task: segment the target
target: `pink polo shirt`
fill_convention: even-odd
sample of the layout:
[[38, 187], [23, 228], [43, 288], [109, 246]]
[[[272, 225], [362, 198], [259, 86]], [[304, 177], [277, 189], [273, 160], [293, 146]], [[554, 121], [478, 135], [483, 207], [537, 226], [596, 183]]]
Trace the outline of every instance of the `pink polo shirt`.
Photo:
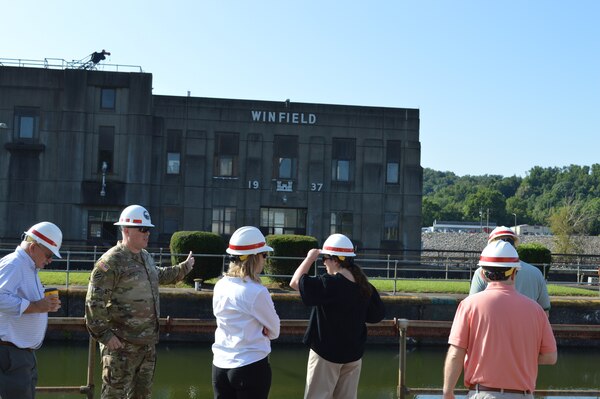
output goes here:
[[464, 383], [467, 388], [478, 383], [488, 387], [534, 391], [538, 372], [538, 354], [557, 352], [556, 342], [547, 317], [542, 308], [534, 301], [516, 291], [514, 286], [492, 281], [485, 290], [465, 298], [459, 305], [453, 323], [448, 343], [467, 350], [464, 365]]

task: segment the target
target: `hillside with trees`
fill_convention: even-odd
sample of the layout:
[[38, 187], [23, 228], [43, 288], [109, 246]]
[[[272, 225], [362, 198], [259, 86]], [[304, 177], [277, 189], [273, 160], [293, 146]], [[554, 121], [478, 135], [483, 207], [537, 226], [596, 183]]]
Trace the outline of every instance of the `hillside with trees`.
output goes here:
[[[513, 226], [515, 213], [519, 224], [545, 225], [551, 228], [555, 236], [565, 237], [565, 240], [572, 236], [600, 234], [600, 164], [594, 164], [590, 167], [574, 165], [563, 167], [533, 167], [524, 178], [515, 176], [505, 177], [499, 175], [465, 176], [458, 176], [452, 172], [440, 172], [425, 167], [423, 174], [423, 202], [422, 206], [423, 226], [431, 226], [434, 220], [466, 221], [479, 222], [481, 217], [487, 218], [489, 209], [489, 221], [502, 225]], [[570, 244], [565, 242], [565, 251]]]

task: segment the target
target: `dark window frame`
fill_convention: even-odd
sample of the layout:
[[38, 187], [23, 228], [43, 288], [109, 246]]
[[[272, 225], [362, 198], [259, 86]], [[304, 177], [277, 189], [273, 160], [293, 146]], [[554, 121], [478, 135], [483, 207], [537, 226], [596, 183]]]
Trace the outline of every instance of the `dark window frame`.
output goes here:
[[236, 207], [226, 207], [213, 207], [212, 211], [211, 222], [211, 231], [216, 234], [223, 235], [231, 235], [235, 230], [236, 225], [237, 209]]
[[98, 173], [103, 173], [103, 162], [107, 163], [106, 173], [110, 173], [114, 172], [114, 159], [115, 139], [116, 131], [115, 126], [102, 126], [104, 125], [98, 127], [98, 170], [97, 168]]
[[117, 93], [115, 88], [110, 88], [106, 87], [104, 88], [100, 88], [100, 110], [116, 110], [116, 97]]
[[[401, 164], [401, 150], [402, 142], [399, 140], [388, 140], [386, 144], [386, 184], [400, 184]], [[394, 165], [396, 170], [395, 173], [390, 173], [390, 167], [394, 167]]]
[[[40, 119], [40, 109], [35, 107], [17, 107], [14, 111], [14, 140], [18, 142], [25, 142], [29, 143], [39, 141]], [[23, 120], [26, 118], [32, 120], [31, 133], [31, 137], [23, 136], [23, 130], [24, 126]]]
[[352, 237], [353, 235], [353, 225], [354, 227], [353, 212], [337, 211], [332, 211], [330, 214], [330, 234], [335, 234], [337, 233]]
[[382, 237], [384, 241], [391, 241], [396, 242], [400, 241], [400, 216], [398, 213], [386, 212], [383, 216], [383, 226]]
[[[306, 235], [306, 228], [308, 212], [307, 208], [291, 208], [269, 207], [260, 207], [260, 229], [265, 235], [272, 234], [291, 234]], [[277, 215], [283, 215], [283, 225], [275, 221]], [[292, 224], [288, 224], [289, 221], [296, 221]]]
[[[331, 176], [332, 181], [337, 182], [346, 183], [353, 182], [355, 177], [356, 155], [356, 139], [352, 138], [333, 138], [332, 143], [332, 153]], [[346, 170], [346, 174], [342, 172]]]
[[[279, 179], [296, 180], [298, 171], [298, 136], [284, 135], [275, 135], [273, 143], [273, 179]], [[289, 173], [284, 173], [285, 162], [289, 163]]]
[[[213, 172], [214, 176], [218, 177], [233, 178], [238, 177], [239, 169], [239, 133], [227, 132], [217, 132], [215, 138], [215, 146]], [[223, 161], [228, 161], [229, 165], [226, 171], [223, 167], [224, 166]]]

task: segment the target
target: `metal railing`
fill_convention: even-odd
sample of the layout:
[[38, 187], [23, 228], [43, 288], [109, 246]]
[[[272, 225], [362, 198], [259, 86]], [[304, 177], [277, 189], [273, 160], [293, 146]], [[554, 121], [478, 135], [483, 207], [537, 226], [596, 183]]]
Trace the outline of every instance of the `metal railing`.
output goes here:
[[[368, 325], [368, 336], [376, 336], [399, 337], [399, 352], [397, 398], [405, 399], [410, 395], [429, 394], [442, 395], [442, 387], [421, 388], [407, 387], [406, 378], [409, 371], [406, 366], [407, 350], [407, 342], [409, 337], [448, 337], [452, 321], [436, 321], [395, 319]], [[216, 320], [173, 318], [167, 317], [159, 319], [161, 332], [168, 333], [210, 334], [215, 332]], [[97, 341], [90, 337], [88, 348], [87, 377], [86, 385], [78, 386], [36, 387], [37, 392], [56, 392], [82, 394], [86, 395], [88, 399], [94, 399], [94, 373], [96, 361], [96, 353]], [[555, 337], [571, 339], [596, 340], [600, 340], [600, 325], [579, 325], [553, 324], [552, 327]], [[83, 318], [64, 318], [54, 317], [49, 319], [48, 330], [75, 331], [85, 332], [85, 322]], [[593, 390], [569, 389], [567, 390], [536, 390], [535, 394], [539, 396], [585, 396], [596, 397], [600, 396], [600, 389]], [[281, 320], [281, 335], [303, 335], [308, 324], [308, 320]], [[456, 389], [454, 394], [466, 394], [467, 389]]]
[[[469, 252], [459, 251], [452, 253], [441, 253], [433, 254], [429, 251], [422, 251], [423, 255], [418, 256], [402, 257], [390, 255], [371, 255], [357, 256], [356, 261], [370, 278], [386, 279], [394, 282], [393, 294], [397, 293], [397, 282], [405, 279], [426, 278], [437, 280], [469, 281], [477, 267], [478, 257]], [[548, 265], [538, 265], [543, 270], [549, 283], [560, 285], [575, 285], [587, 288], [599, 287], [600, 294], [600, 285], [598, 281], [598, 264], [581, 262], [585, 259], [578, 255], [576, 263], [569, 264], [564, 262]], [[79, 250], [61, 250], [62, 259], [55, 258], [45, 271], [53, 271], [66, 272], [65, 284], [67, 288], [71, 285], [70, 278], [71, 273], [87, 273], [92, 269], [94, 264], [108, 248], [104, 247], [92, 247]], [[171, 265], [171, 255], [180, 256], [185, 258], [188, 254], [171, 254], [168, 248], [155, 248], [150, 250], [150, 254], [154, 257], [156, 264], [166, 266]], [[220, 259], [222, 271], [226, 270], [229, 262], [228, 255], [200, 254], [194, 254], [195, 258]], [[14, 251], [15, 246], [0, 246], [0, 257]], [[271, 256], [270, 259], [287, 260], [295, 260], [300, 264], [303, 257], [281, 257]], [[315, 274], [324, 272], [324, 266], [316, 262]], [[291, 275], [270, 274], [265, 272], [264, 277], [291, 277]], [[593, 257], [600, 262], [600, 257]], [[550, 276], [546, 273], [550, 269]]]
[[[80, 60], [75, 60], [69, 61], [58, 58], [45, 58], [42, 60], [22, 59], [0, 58], [0, 66], [6, 66], [27, 67], [51, 69], [82, 69], [85, 63]], [[138, 72], [143, 73], [142, 67], [135, 65], [113, 64], [103, 63], [94, 64], [94, 70], [110, 71], [115, 72]]]

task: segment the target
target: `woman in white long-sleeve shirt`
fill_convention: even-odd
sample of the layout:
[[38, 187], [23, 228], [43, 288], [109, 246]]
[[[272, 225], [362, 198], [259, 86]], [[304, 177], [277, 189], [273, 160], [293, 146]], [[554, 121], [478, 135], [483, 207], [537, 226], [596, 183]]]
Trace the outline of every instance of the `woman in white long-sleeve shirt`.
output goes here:
[[231, 399], [247, 398], [260, 399], [268, 397], [272, 377], [268, 356], [271, 351], [270, 340], [278, 338], [280, 330], [280, 321], [268, 290], [261, 284], [259, 276], [263, 269], [268, 252], [274, 250], [268, 246], [262, 233], [256, 227], [246, 226], [239, 229], [232, 235], [226, 252], [231, 255], [231, 262], [228, 270], [215, 286], [213, 296], [213, 310], [217, 323], [215, 334], [215, 342], [212, 347], [213, 355], [212, 382], [215, 399]]

